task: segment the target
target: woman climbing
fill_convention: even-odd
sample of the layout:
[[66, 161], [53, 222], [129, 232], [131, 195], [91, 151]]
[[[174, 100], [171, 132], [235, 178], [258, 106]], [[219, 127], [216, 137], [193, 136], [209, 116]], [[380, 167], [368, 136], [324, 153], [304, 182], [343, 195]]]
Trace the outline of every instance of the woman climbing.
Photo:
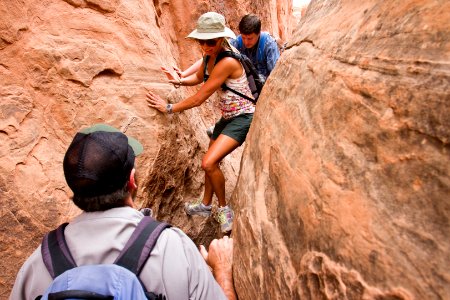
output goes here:
[[181, 85], [190, 86], [198, 85], [207, 79], [197, 93], [177, 103], [169, 104], [159, 96], [149, 90], [147, 96], [148, 106], [169, 114], [183, 111], [201, 105], [216, 91], [218, 92], [222, 117], [215, 125], [208, 149], [202, 160], [202, 168], [205, 172], [205, 188], [203, 198], [194, 203], [186, 203], [185, 210], [188, 215], [210, 216], [213, 193], [217, 196], [219, 205], [217, 219], [221, 226], [221, 230], [224, 234], [232, 229], [233, 212], [226, 202], [225, 195], [225, 178], [219, 166], [220, 161], [244, 142], [250, 126], [255, 108], [253, 103], [228, 90], [222, 90], [221, 87], [224, 83], [229, 87], [252, 98], [245, 71], [239, 60], [231, 57], [224, 57], [216, 63], [216, 59], [221, 52], [228, 51], [237, 51], [230, 46], [227, 38], [235, 38], [235, 34], [225, 25], [225, 18], [220, 14], [213, 12], [209, 12], [202, 15], [198, 20], [196, 29], [187, 36], [197, 40], [205, 56], [201, 66], [196, 73], [184, 78], [180, 78], [163, 69], [171, 83], [177, 86]]

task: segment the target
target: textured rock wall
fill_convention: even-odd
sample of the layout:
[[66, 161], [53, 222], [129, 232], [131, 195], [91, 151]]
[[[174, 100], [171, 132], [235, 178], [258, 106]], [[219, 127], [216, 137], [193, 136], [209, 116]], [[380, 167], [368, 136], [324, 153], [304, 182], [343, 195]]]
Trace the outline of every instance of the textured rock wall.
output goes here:
[[[144, 99], [145, 88], [151, 88], [171, 97], [173, 102], [182, 98], [186, 91], [176, 91], [166, 83], [158, 68], [163, 63], [175, 63], [172, 45], [165, 38], [158, 29], [154, 6], [140, 1], [127, 1], [125, 6], [117, 1], [7, 1], [1, 12], [0, 95], [1, 101], [0, 136], [0, 186], [2, 207], [1, 216], [1, 299], [6, 297], [20, 265], [40, 242], [44, 232], [79, 213], [70, 201], [71, 194], [64, 181], [62, 169], [63, 154], [78, 128], [99, 122], [109, 123], [123, 129], [143, 142], [146, 152], [138, 161], [138, 173], [141, 185], [140, 203], [148, 202], [159, 213], [160, 208], [173, 209], [174, 214], [166, 219], [183, 217], [180, 208], [184, 198], [198, 197], [202, 186], [200, 159], [208, 141], [193, 128], [205, 128], [200, 114], [212, 109], [195, 110], [169, 118], [147, 108]], [[227, 165], [230, 175], [235, 174]]]
[[[241, 167], [239, 151], [225, 160], [223, 165], [227, 179], [227, 194], [231, 196], [240, 166], [242, 171], [232, 201], [237, 213], [233, 235], [236, 241], [235, 282], [240, 299], [371, 299], [449, 299], [449, 153], [449, 23], [449, 1], [322, 1], [312, 3], [264, 90], [244, 153]], [[201, 196], [203, 177], [200, 161], [208, 142], [203, 130], [217, 117], [213, 100], [199, 108], [168, 117], [147, 108], [143, 96], [146, 89], [154, 89], [175, 102], [196, 91], [188, 88], [175, 89], [166, 84], [158, 66], [180, 65], [186, 67], [201, 55], [195, 43], [184, 39], [200, 14], [213, 9], [225, 15], [235, 30], [241, 16], [249, 11], [262, 15], [265, 29], [287, 40], [291, 30], [290, 1], [136, 1], [67, 0], [63, 1], [5, 0], [0, 4], [0, 257], [0, 298], [6, 298], [20, 265], [40, 242], [43, 233], [79, 213], [70, 201], [70, 193], [64, 181], [61, 165], [64, 153], [75, 132], [81, 127], [98, 122], [107, 122], [123, 129], [143, 142], [146, 151], [137, 161], [140, 184], [138, 204], [152, 207], [158, 216], [184, 229], [198, 242], [207, 242], [218, 233], [214, 222], [186, 218], [182, 211], [183, 202]]]
[[324, 0], [312, 2], [282, 57], [264, 88], [245, 148], [238, 182], [233, 199], [238, 210], [233, 234], [236, 244], [234, 273], [237, 290], [241, 299], [450, 299], [450, 221], [450, 147], [450, 38], [450, 3], [446, 1], [350, 1]]
[[[137, 160], [140, 187], [138, 205], [153, 207], [157, 216], [184, 229], [198, 242], [207, 243], [218, 234], [215, 221], [186, 218], [182, 210], [183, 203], [201, 197], [203, 185], [203, 173], [199, 165], [208, 143], [205, 128], [214, 122], [218, 115], [213, 101], [187, 112], [168, 117], [148, 108], [144, 99], [145, 89], [152, 89], [176, 102], [197, 90], [182, 88], [177, 90], [167, 83], [158, 67], [176, 65], [186, 66], [200, 57], [200, 50], [196, 43], [183, 38], [194, 28], [198, 16], [207, 11], [215, 10], [226, 15], [235, 30], [241, 16], [250, 11], [263, 14], [266, 29], [287, 35], [289, 16], [281, 15], [288, 12], [290, 1], [284, 0], [251, 2], [237, 1], [204, 1], [72, 0], [58, 1], [2, 0], [0, 6], [0, 221], [0, 299], [7, 298], [17, 272], [24, 260], [39, 244], [45, 232], [79, 213], [70, 200], [71, 193], [63, 180], [62, 163], [63, 155], [75, 132], [82, 127], [99, 122], [109, 123], [138, 138], [144, 144], [145, 152]], [[227, 195], [231, 195], [239, 169], [241, 150], [224, 160], [223, 168], [227, 179]], [[267, 13], [275, 7], [278, 13]]]

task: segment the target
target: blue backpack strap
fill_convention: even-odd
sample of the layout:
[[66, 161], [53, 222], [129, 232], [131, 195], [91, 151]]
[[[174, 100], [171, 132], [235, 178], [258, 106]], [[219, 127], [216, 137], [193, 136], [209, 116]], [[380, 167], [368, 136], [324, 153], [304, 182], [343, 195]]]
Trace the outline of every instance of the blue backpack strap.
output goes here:
[[77, 266], [71, 254], [66, 242], [64, 235], [64, 230], [68, 223], [62, 224], [56, 229], [48, 233], [44, 236], [43, 241], [41, 247], [41, 252], [43, 259], [44, 263], [53, 279], [68, 270], [76, 267]]
[[239, 51], [242, 51], [243, 47], [243, 42], [242, 37], [240, 34], [236, 39], [237, 43], [237, 47]]
[[145, 216], [140, 222], [122, 251], [114, 263], [129, 270], [138, 276], [142, 270], [143, 267], [155, 245], [158, 238], [164, 229], [172, 226], [164, 222], [159, 222], [148, 216]]
[[258, 45], [257, 54], [257, 61], [258, 65], [262, 60], [264, 56], [264, 51], [267, 39], [269, 35], [267, 32], [261, 32]]

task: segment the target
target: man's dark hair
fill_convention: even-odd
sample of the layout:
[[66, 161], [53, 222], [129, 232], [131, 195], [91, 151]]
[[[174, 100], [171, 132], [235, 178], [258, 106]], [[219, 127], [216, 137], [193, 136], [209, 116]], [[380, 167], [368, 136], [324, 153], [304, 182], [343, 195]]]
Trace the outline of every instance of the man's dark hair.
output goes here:
[[239, 24], [239, 28], [240, 34], [253, 34], [251, 33], [259, 34], [261, 31], [261, 21], [259, 17], [257, 15], [253, 14], [246, 14], [241, 20]]
[[130, 195], [128, 190], [127, 183], [123, 188], [111, 193], [105, 195], [91, 196], [92, 197], [87, 196], [73, 195], [73, 201], [76, 206], [82, 210], [86, 212], [104, 211], [113, 208], [120, 207], [124, 206], [125, 199]]

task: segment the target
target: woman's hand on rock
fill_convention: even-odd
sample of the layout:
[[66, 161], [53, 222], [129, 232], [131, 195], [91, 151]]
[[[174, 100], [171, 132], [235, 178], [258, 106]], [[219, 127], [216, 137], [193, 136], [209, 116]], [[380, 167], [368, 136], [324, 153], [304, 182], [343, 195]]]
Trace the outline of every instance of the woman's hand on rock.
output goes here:
[[146, 95], [146, 99], [149, 107], [154, 108], [160, 111], [161, 112], [167, 112], [167, 102], [158, 95], [152, 92], [153, 91], [148, 91]]

